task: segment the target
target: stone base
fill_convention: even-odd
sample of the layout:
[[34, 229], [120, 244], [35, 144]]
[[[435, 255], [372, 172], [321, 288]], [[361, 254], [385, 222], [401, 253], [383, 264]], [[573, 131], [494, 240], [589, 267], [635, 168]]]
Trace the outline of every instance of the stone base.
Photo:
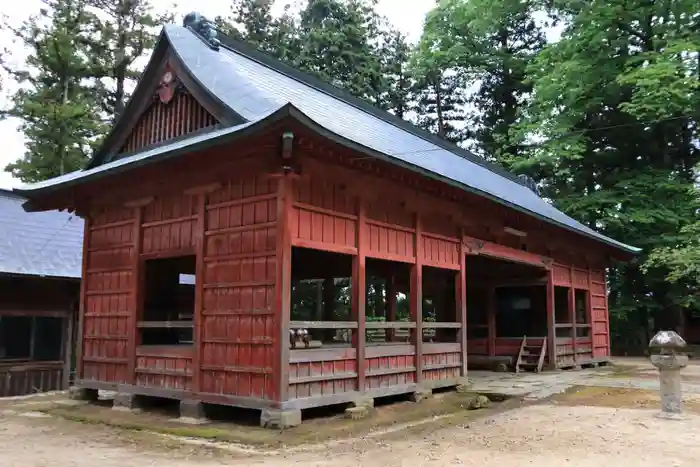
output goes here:
[[98, 400], [99, 396], [97, 389], [83, 388], [74, 386], [69, 388], [69, 395], [70, 399], [78, 401], [86, 401], [93, 402]]
[[374, 398], [370, 397], [367, 397], [363, 398], [359, 398], [355, 400], [351, 403], [353, 407], [357, 408], [362, 407], [369, 409], [373, 409], [374, 407]]
[[141, 411], [141, 408], [139, 402], [139, 396], [134, 394], [124, 393], [118, 393], [114, 395], [112, 410], [121, 411], [137, 413]]
[[301, 410], [297, 409], [290, 409], [284, 410], [280, 409], [266, 408], [267, 409], [262, 409], [260, 419], [260, 426], [264, 428], [277, 429], [284, 429], [294, 427], [300, 425], [302, 421]]
[[472, 382], [469, 381], [467, 377], [463, 377], [458, 380], [458, 383], [456, 387], [456, 391], [459, 393], [466, 393], [470, 392], [472, 386]]
[[657, 412], [654, 416], [659, 419], [672, 420], [678, 421], [686, 419], [682, 413], [661, 412]]
[[431, 389], [421, 389], [411, 394], [411, 400], [414, 402], [420, 402], [423, 400], [431, 398], [433, 395], [433, 393]]
[[468, 400], [465, 406], [468, 410], [475, 410], [489, 407], [491, 403], [490, 399], [483, 395], [475, 395]]
[[183, 400], [180, 403], [180, 417], [176, 421], [180, 423], [195, 425], [205, 424], [209, 422], [204, 412], [202, 403], [197, 401]]
[[359, 406], [355, 407], [352, 407], [345, 409], [345, 417], [353, 420], [357, 420], [365, 418], [370, 414], [370, 408], [363, 406]]

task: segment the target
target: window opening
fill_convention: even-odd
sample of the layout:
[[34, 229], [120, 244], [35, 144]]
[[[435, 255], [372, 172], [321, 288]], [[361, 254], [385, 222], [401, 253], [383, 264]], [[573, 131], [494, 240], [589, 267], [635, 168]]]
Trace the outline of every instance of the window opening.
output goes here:
[[456, 279], [458, 272], [451, 270], [442, 269], [431, 267], [423, 267], [423, 274], [423, 342], [457, 343], [460, 327], [460, 322], [456, 305]]
[[193, 345], [193, 323], [195, 296], [195, 285], [197, 278], [195, 277], [196, 259], [194, 255], [146, 260], [144, 270], [145, 281], [144, 286], [144, 303], [142, 316], [138, 324], [140, 332], [140, 345]]
[[366, 346], [381, 345], [404, 344], [412, 342], [411, 333], [415, 325], [410, 316], [410, 278], [411, 266], [406, 263], [370, 258], [366, 258], [366, 304], [365, 308], [366, 318]]
[[0, 316], [0, 359], [13, 360], [42, 361], [60, 361], [63, 356], [63, 345], [64, 319], [54, 317], [32, 316]]
[[298, 247], [292, 247], [291, 305], [290, 340], [289, 344], [292, 349], [302, 349], [348, 347], [352, 346], [352, 334], [357, 327], [355, 319], [351, 317], [352, 280], [352, 256]]

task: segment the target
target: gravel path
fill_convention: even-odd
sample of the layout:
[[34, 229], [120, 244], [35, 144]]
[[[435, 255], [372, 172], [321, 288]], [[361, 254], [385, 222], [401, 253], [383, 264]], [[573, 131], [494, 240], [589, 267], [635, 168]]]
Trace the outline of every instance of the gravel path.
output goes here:
[[401, 467], [416, 466], [435, 467], [461, 465], [510, 467], [532, 465], [540, 467], [576, 466], [580, 467], [655, 466], [675, 467], [696, 466], [700, 453], [697, 434], [700, 430], [700, 416], [690, 414], [683, 421], [668, 421], [655, 418], [654, 411], [575, 406], [538, 405], [518, 409], [474, 422], [467, 426], [443, 428], [425, 435], [394, 434], [384, 438], [375, 438], [344, 443], [330, 448], [291, 453], [243, 458], [240, 454], [214, 454], [198, 447], [182, 447], [165, 450], [156, 439], [128, 440], [105, 427], [87, 426], [55, 419], [29, 418], [12, 415], [0, 418], [0, 464], [4, 467], [75, 467], [125, 467], [130, 466], [175, 467], [248, 466], [287, 467], [299, 465], [311, 467]]

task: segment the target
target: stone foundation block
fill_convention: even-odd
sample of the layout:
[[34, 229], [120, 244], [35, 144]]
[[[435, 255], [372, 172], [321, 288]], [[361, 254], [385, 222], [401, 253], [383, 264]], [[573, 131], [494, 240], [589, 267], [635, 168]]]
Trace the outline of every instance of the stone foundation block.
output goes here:
[[356, 420], [362, 419], [367, 417], [370, 413], [370, 408], [365, 406], [358, 406], [356, 407], [352, 407], [345, 409], [345, 417], [349, 419]]
[[265, 408], [267, 409], [262, 409], [260, 419], [260, 426], [264, 428], [277, 429], [284, 429], [294, 427], [301, 424], [302, 420], [301, 410], [297, 409], [290, 409], [282, 410], [284, 409]]
[[374, 407], [374, 398], [370, 397], [365, 397], [367, 398], [359, 398], [353, 401], [352, 403], [352, 407], [358, 408], [363, 407], [369, 409], [373, 409]]
[[209, 422], [204, 412], [202, 403], [198, 401], [186, 400], [180, 401], [180, 416], [177, 420], [178, 422], [192, 425], [205, 424]]
[[80, 401], [84, 401], [93, 402], [98, 400], [99, 396], [97, 389], [84, 388], [73, 386], [69, 388], [69, 398], [73, 400]]
[[471, 397], [465, 407], [469, 410], [476, 410], [489, 407], [491, 403], [489, 398], [483, 395], [476, 395]]
[[141, 411], [140, 401], [138, 396], [134, 394], [124, 393], [116, 393], [114, 396], [112, 409], [118, 411], [134, 412], [136, 413]]
[[420, 402], [423, 400], [431, 398], [433, 394], [431, 389], [419, 389], [411, 395], [411, 400], [414, 402]]
[[464, 378], [460, 378], [456, 387], [456, 392], [461, 393], [467, 393], [471, 391], [472, 384], [465, 376]]

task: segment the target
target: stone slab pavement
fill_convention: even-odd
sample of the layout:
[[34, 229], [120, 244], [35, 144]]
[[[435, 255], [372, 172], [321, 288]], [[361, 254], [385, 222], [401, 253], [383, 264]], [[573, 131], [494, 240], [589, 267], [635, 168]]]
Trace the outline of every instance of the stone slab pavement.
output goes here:
[[[619, 365], [578, 370], [561, 370], [552, 372], [532, 373], [502, 373], [486, 371], [469, 371], [469, 378], [472, 391], [477, 392], [502, 394], [514, 397], [522, 397], [526, 400], [541, 400], [563, 392], [574, 386], [593, 386], [617, 388], [629, 388], [655, 390], [659, 390], [659, 384], [658, 375], [655, 368], [646, 359], [615, 359], [614, 364]], [[700, 395], [700, 363], [694, 361], [680, 373], [684, 378], [682, 389], [684, 393]], [[625, 372], [620, 374], [620, 366], [624, 366]]]

